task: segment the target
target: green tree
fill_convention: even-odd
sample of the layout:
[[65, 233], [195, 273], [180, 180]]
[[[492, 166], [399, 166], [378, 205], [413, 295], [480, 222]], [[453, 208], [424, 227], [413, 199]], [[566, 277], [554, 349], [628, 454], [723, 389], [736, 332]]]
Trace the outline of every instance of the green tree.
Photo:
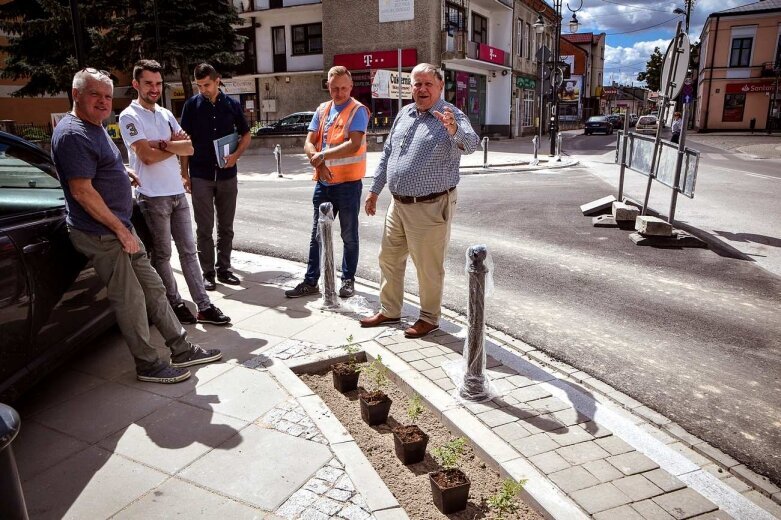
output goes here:
[[[189, 0], [185, 2], [175, 2], [168, 0], [113, 0], [114, 5], [121, 3], [124, 7], [112, 18], [110, 30], [101, 35], [98, 44], [104, 51], [104, 56], [112, 67], [128, 69], [140, 58], [158, 59], [168, 73], [178, 72], [187, 98], [193, 94], [191, 85], [193, 68], [201, 62], [209, 62], [221, 72], [231, 72], [242, 59], [234, 50], [244, 41], [244, 37], [237, 35], [233, 28], [242, 22], [231, 2], [224, 0]], [[90, 0], [104, 2], [110, 0]]]
[[658, 46], [654, 50], [646, 64], [646, 70], [639, 73], [637, 77], [637, 81], [644, 81], [647, 87], [652, 91], [659, 91], [661, 87], [661, 80], [660, 80], [663, 61], [663, 57]]
[[[7, 35], [7, 43], [0, 48], [6, 55], [5, 63], [0, 71], [0, 77], [14, 80], [27, 79], [27, 83], [11, 95], [18, 97], [26, 96], [55, 95], [64, 91], [70, 96], [72, 76], [77, 66], [69, 0], [12, 0], [0, 5], [0, 31]], [[99, 55], [94, 45], [93, 36], [102, 29], [98, 25], [88, 28], [84, 27], [82, 38], [87, 55], [87, 63], [92, 63], [92, 59]], [[97, 23], [102, 18], [93, 16], [94, 11], [88, 5], [82, 8], [82, 18], [93, 20]]]

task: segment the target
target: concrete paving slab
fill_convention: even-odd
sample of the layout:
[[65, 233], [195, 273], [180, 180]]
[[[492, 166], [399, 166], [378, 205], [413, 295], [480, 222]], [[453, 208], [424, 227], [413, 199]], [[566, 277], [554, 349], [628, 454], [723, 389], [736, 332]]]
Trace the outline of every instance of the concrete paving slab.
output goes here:
[[642, 515], [645, 520], [674, 520], [673, 516], [669, 514], [657, 504], [650, 499], [631, 504], [632, 509], [633, 509]]
[[563, 491], [568, 494], [578, 490], [593, 487], [602, 482], [581, 466], [573, 466], [553, 473], [547, 476]]
[[607, 458], [608, 461], [625, 475], [631, 475], [659, 468], [657, 464], [650, 459], [639, 452], [634, 451], [632, 452], [618, 455]]
[[665, 492], [671, 492], [685, 487], [685, 484], [675, 477], [661, 469], [658, 469], [647, 472], [641, 474]]
[[629, 505], [625, 505], [595, 514], [593, 518], [596, 520], [645, 520], [642, 516]]
[[64, 519], [107, 518], [164, 482], [169, 477], [163, 473], [111, 453], [98, 447], [92, 446], [57, 464], [25, 484], [25, 496], [30, 517], [38, 519]]
[[173, 398], [179, 398], [194, 391], [199, 387], [218, 376], [231, 369], [234, 365], [222, 362], [190, 367], [191, 377], [184, 381], [176, 384], [164, 384], [145, 382], [139, 381], [136, 376], [136, 371], [132, 368], [116, 378], [115, 382], [133, 388], [161, 396]]
[[222, 363], [241, 364], [250, 359], [262, 354], [282, 342], [285, 338], [271, 334], [254, 331], [236, 326], [226, 327], [211, 327], [205, 330], [189, 330], [189, 339], [204, 348], [219, 348], [223, 354]]
[[[301, 439], [253, 425], [249, 426], [240, 432], [240, 449], [222, 450], [216, 448], [182, 471], [179, 477], [193, 482], [202, 487], [253, 505], [267, 511], [274, 511], [332, 457], [330, 449], [322, 444]], [[290, 460], [295, 460], [296, 464], [290, 464]], [[227, 444], [234, 444], [230, 438]]]
[[22, 417], [29, 417], [45, 409], [50, 408], [81, 394], [103, 383], [107, 379], [69, 368], [65, 368], [57, 374], [46, 379], [44, 383], [35, 386], [29, 394], [25, 395], [22, 401], [15, 407]]
[[[581, 443], [556, 449], [556, 452], [573, 465], [578, 465], [596, 460], [605, 459], [610, 454], [593, 441], [588, 441]], [[552, 439], [555, 435], [550, 435]]]
[[170, 399], [112, 382], [106, 382], [53, 408], [48, 409], [35, 416], [36, 420], [43, 425], [64, 433], [91, 444], [127, 427], [136, 421], [169, 403]]
[[[236, 446], [241, 442], [240, 430], [247, 426], [247, 422], [209, 411], [181, 402], [172, 402], [129, 426], [124, 430], [101, 441], [99, 445], [107, 450], [170, 474], [176, 473], [212, 449], [226, 450]], [[229, 438], [233, 442], [225, 444]]]
[[146, 520], [167, 520], [175, 516], [185, 518], [222, 518], [234, 520], [253, 520], [260, 519], [267, 520], [273, 518], [271, 514], [204, 489], [176, 478], [172, 478], [148, 493], [118, 513], [114, 518], [131, 520], [142, 518]]
[[339, 313], [323, 312], [321, 315], [322, 319], [313, 324], [309, 327], [290, 336], [295, 339], [336, 346], [346, 344], [349, 336], [353, 336], [353, 342], [358, 343], [371, 340], [382, 332], [380, 328], [361, 328], [359, 320], [354, 317], [345, 315]]
[[687, 488], [668, 494], [662, 495], [652, 499], [652, 500], [669, 514], [679, 520], [689, 518], [719, 509], [713, 503], [705, 499], [699, 493]]
[[282, 311], [278, 309], [271, 308], [250, 317], [235, 324], [239, 328], [289, 338], [319, 322], [326, 319], [326, 315], [314, 315], [310, 312], [304, 311]]
[[201, 408], [247, 421], [253, 421], [270, 409], [287, 398], [287, 394], [282, 390], [269, 374], [242, 367], [236, 366], [217, 377], [198, 387], [197, 392], [189, 394], [183, 397], [183, 401]]
[[33, 420], [23, 420], [21, 428], [13, 444], [15, 458], [23, 463], [17, 464], [20, 477], [23, 483], [70, 456], [87, 448], [89, 444], [46, 427]]
[[[103, 379], [110, 380], [115, 379], [129, 369], [134, 367], [133, 358], [122, 336], [117, 332], [109, 332], [101, 338], [101, 349], [95, 349], [76, 359], [70, 364], [69, 368]], [[163, 346], [163, 342], [157, 344]]]
[[622, 505], [628, 504], [633, 501], [609, 482], [592, 487], [576, 491], [571, 494], [572, 499], [585, 509], [589, 514], [593, 514], [618, 507]]
[[544, 453], [529, 458], [529, 461], [537, 467], [540, 471], [546, 475], [552, 473], [570, 468], [571, 464], [556, 453], [552, 451]]
[[613, 485], [615, 486], [634, 501], [639, 501], [663, 494], [665, 492], [641, 474], [637, 474], [612, 481]]

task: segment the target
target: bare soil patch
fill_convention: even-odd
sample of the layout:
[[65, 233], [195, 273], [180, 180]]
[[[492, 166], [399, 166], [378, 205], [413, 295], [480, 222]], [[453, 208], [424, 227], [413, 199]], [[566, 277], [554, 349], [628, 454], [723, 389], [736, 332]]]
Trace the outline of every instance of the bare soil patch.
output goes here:
[[[471, 481], [468, 504], [466, 510], [450, 515], [444, 515], [438, 511], [432, 500], [428, 473], [440, 469], [430, 453], [433, 448], [440, 446], [454, 437], [428, 409], [423, 413], [416, 424], [430, 437], [426, 455], [422, 462], [406, 466], [395, 456], [392, 428], [409, 422], [406, 413], [409, 400], [406, 395], [393, 384], [384, 390], [393, 401], [387, 424], [371, 427], [361, 419], [357, 390], [343, 395], [333, 388], [331, 371], [313, 374], [299, 374], [300, 378], [323, 399], [339, 421], [345, 426], [411, 519], [420, 520], [436, 520], [451, 519], [456, 520], [497, 519], [498, 515], [490, 510], [486, 501], [500, 489], [502, 480], [499, 475], [478, 458], [468, 445], [460, 467]], [[508, 518], [537, 520], [543, 517], [519, 500], [520, 510]]]

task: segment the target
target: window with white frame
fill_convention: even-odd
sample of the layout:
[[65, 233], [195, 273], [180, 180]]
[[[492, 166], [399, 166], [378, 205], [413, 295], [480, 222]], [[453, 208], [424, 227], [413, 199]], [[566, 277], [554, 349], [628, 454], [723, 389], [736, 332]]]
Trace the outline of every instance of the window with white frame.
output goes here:
[[751, 58], [753, 45], [756, 35], [757, 26], [753, 25], [747, 26], [733, 26], [730, 31], [731, 35], [730, 50], [728, 66], [743, 68], [751, 66]]
[[527, 127], [532, 126], [532, 120], [534, 109], [534, 94], [535, 94], [533, 90], [523, 90], [523, 100], [522, 123], [522, 127]]
[[516, 22], [516, 52], [519, 57], [523, 57], [524, 42], [523, 37], [523, 22], [520, 18]]

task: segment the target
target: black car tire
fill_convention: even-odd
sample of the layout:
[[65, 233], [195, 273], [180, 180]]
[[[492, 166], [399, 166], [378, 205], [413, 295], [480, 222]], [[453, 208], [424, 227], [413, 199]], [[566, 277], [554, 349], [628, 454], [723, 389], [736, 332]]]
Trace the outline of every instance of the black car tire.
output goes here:
[[591, 135], [591, 132], [587, 131], [584, 131], [584, 135]]

